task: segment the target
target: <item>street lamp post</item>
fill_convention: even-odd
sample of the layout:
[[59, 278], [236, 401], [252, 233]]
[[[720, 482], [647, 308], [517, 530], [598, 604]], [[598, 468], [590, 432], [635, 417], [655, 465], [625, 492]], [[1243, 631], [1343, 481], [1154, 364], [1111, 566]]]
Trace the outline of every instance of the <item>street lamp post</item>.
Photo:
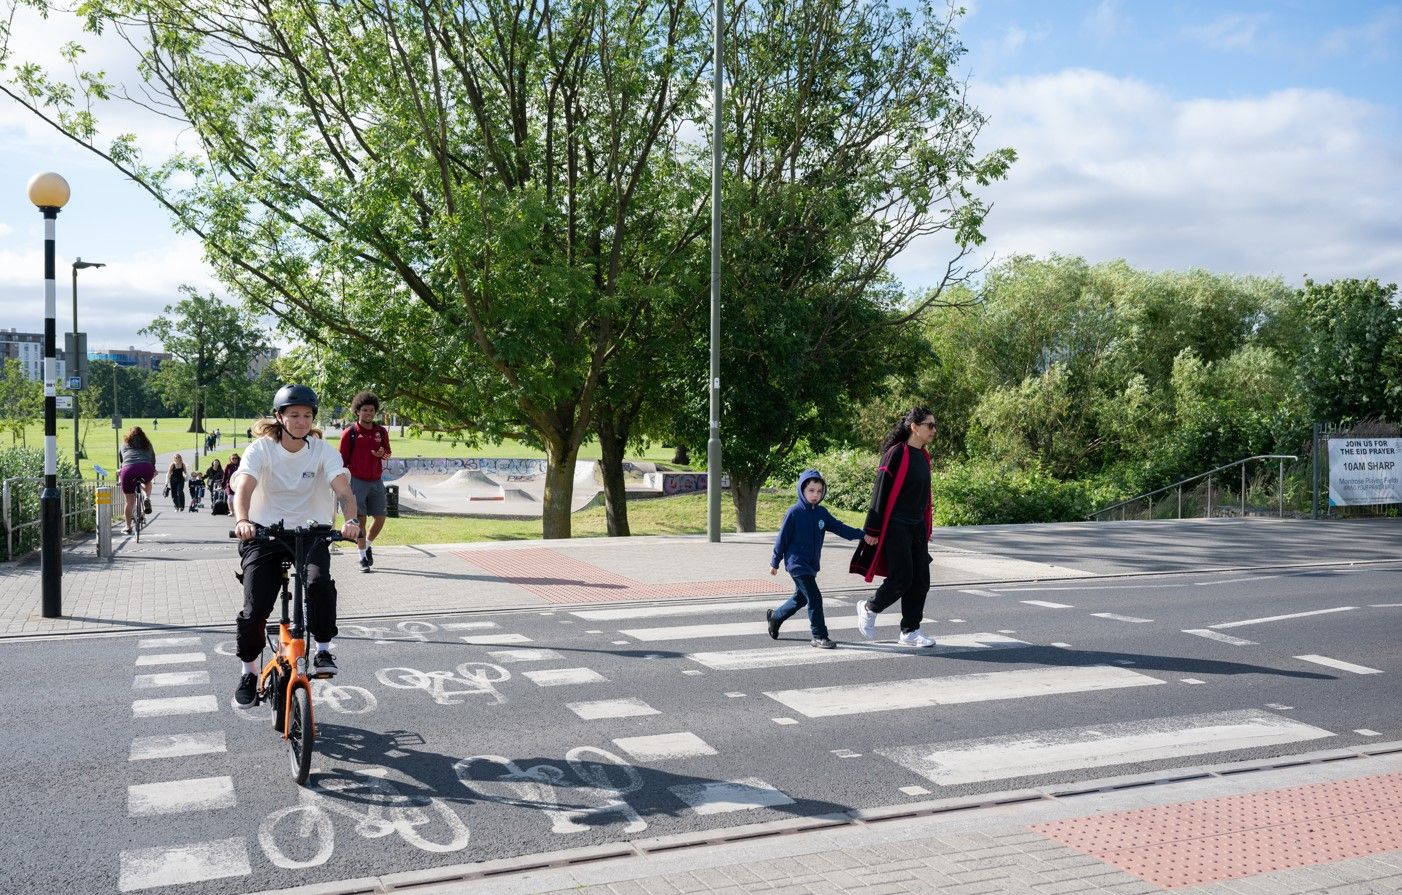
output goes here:
[[[104, 267], [105, 263], [85, 262], [79, 257], [72, 263], [72, 322], [73, 344], [76, 351], [79, 347], [77, 283], [79, 269]], [[79, 396], [75, 396], [73, 411], [73, 452], [75, 469], [79, 469], [80, 478], [81, 474], [79, 466], [79, 445], [78, 424], [80, 412], [79, 405]], [[75, 358], [69, 358], [69, 376], [78, 375], [81, 366]], [[85, 389], [89, 384], [85, 382], [81, 384]]]
[[722, 467], [720, 432], [720, 361], [721, 227], [721, 195], [722, 161], [723, 38], [724, 28], [723, 0], [714, 0], [712, 204], [710, 318], [709, 435], [707, 447], [708, 533], [709, 542], [720, 542], [721, 479]]
[[56, 408], [56, 387], [57, 367], [55, 343], [56, 327], [55, 235], [57, 214], [70, 198], [71, 190], [65, 179], [54, 172], [44, 172], [31, 177], [27, 190], [29, 199], [40, 211], [44, 219], [45, 235], [44, 273], [45, 277], [44, 390], [45, 435], [44, 440], [44, 487], [41, 497], [41, 575], [42, 615], [48, 619], [62, 615], [61, 581], [61, 549], [62, 527], [60, 500], [57, 485]]

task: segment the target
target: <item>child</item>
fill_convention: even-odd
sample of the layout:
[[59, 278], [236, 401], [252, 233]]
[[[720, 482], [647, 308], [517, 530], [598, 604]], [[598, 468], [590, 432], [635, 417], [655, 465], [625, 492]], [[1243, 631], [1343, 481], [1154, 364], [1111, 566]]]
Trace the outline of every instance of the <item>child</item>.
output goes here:
[[795, 584], [795, 594], [776, 609], [767, 610], [768, 634], [777, 640], [782, 623], [806, 605], [808, 609], [813, 647], [831, 650], [835, 645], [829, 637], [824, 618], [821, 593], [816, 582], [825, 531], [832, 530], [849, 541], [862, 537], [863, 531], [845, 524], [819, 505], [826, 493], [825, 481], [817, 470], [809, 469], [801, 473], [798, 484], [798, 500], [787, 512], [775, 543], [770, 572], [775, 576], [781, 557]]

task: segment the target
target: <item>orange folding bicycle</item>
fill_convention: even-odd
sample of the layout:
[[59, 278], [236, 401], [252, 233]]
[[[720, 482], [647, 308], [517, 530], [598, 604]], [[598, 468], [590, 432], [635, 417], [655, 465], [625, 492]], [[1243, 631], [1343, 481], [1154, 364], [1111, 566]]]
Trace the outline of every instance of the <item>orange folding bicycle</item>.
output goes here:
[[[318, 541], [329, 543], [346, 540], [336, 528], [324, 525], [310, 525], [289, 529], [280, 524], [269, 527], [255, 525], [255, 541], [277, 542], [286, 548], [288, 554], [282, 561], [281, 616], [279, 623], [266, 625], [266, 639], [273, 656], [262, 668], [255, 704], [272, 703], [272, 729], [281, 733], [288, 745], [291, 770], [297, 785], [305, 784], [309, 776], [315, 739], [315, 726], [312, 705], [311, 678], [309, 664], [312, 647], [310, 630], [306, 622], [306, 565], [309, 548]], [[289, 593], [289, 581], [293, 582], [293, 592]], [[293, 612], [289, 618], [289, 603]]]

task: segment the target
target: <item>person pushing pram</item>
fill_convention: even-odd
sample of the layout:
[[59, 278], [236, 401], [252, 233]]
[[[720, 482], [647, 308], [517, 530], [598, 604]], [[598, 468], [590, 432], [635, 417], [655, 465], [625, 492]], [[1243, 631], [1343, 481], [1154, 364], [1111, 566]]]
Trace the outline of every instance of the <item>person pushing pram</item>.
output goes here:
[[188, 490], [190, 498], [188, 509], [189, 512], [196, 512], [203, 507], [203, 503], [206, 492], [206, 486], [202, 477], [195, 475], [190, 478], [188, 482]]

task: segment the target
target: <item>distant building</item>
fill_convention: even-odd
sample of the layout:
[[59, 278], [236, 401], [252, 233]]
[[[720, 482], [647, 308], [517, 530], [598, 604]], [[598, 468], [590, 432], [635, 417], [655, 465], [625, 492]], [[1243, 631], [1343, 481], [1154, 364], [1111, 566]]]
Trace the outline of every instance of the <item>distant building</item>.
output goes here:
[[89, 350], [88, 355], [90, 360], [108, 361], [123, 367], [140, 368], [154, 371], [158, 369], [163, 362], [170, 360], [172, 356], [168, 353], [150, 351], [129, 347], [125, 350], [117, 349], [111, 349], [99, 351]]
[[[19, 360], [28, 378], [37, 381], [43, 381], [44, 349], [44, 337], [42, 333], [20, 332], [13, 328], [6, 330], [0, 328], [0, 360], [15, 358]], [[55, 351], [57, 361], [57, 381], [61, 385], [66, 377], [66, 360], [64, 350], [57, 347]], [[57, 339], [62, 340], [62, 334], [58, 334]]]
[[255, 378], [267, 367], [280, 356], [280, 349], [276, 348], [270, 348], [255, 355], [250, 361], [248, 369], [248, 378], [251, 379]]

